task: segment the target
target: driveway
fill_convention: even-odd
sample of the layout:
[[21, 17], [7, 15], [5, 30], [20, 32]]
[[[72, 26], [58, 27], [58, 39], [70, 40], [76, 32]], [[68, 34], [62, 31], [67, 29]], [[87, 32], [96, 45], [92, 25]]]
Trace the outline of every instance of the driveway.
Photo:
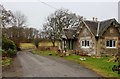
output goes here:
[[98, 75], [94, 72], [84, 67], [79, 64], [66, 60], [62, 59], [63, 58], [52, 57], [38, 56], [40, 55], [33, 54], [28, 51], [20, 51], [22, 52], [18, 52], [17, 56], [14, 60], [12, 65], [7, 69], [3, 71], [3, 76], [6, 77], [99, 77], [99, 75]]

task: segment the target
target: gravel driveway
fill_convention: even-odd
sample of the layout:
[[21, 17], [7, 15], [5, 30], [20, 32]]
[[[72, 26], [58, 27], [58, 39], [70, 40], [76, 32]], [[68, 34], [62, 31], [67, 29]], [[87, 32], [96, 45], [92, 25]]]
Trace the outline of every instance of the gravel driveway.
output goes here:
[[3, 71], [3, 76], [6, 77], [99, 77], [99, 75], [98, 75], [94, 72], [88, 69], [83, 67], [76, 63], [68, 61], [69, 60], [65, 60], [61, 58], [53, 57], [49, 57], [41, 56], [34, 54], [33, 54], [28, 51], [20, 51], [22, 52], [18, 52], [17, 56], [14, 60], [13, 63], [10, 68], [7, 69]]

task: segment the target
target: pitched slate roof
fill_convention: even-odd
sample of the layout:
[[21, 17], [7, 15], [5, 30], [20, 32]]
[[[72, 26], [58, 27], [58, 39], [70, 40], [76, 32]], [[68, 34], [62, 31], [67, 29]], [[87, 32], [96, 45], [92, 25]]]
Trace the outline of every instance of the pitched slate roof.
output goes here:
[[[85, 24], [90, 30], [94, 36], [102, 36], [102, 35], [107, 28], [112, 24], [110, 23], [114, 23], [113, 22], [117, 24], [120, 29], [120, 24], [113, 18], [114, 19], [110, 19], [102, 21], [90, 21], [88, 20], [84, 21]], [[65, 29], [64, 30], [63, 35], [66, 36], [67, 39], [71, 39], [75, 38], [76, 32], [77, 34], [77, 29], [80, 29], [77, 27], [73, 27]]]
[[119, 23], [113, 18], [114, 19], [110, 19], [102, 21], [84, 21], [89, 28], [95, 37], [96, 36], [102, 36], [102, 35], [107, 28], [112, 24], [110, 23], [114, 23], [113, 22], [117, 24], [120, 29]]
[[106, 20], [100, 22], [99, 34], [97, 35], [101, 36], [102, 36], [102, 35], [107, 28], [112, 24], [110, 23], [114, 23], [113, 22], [117, 24], [120, 29], [119, 23], [113, 18], [114, 19], [110, 19]]
[[86, 24], [90, 29], [93, 34], [96, 35], [97, 33], [98, 22], [92, 21], [84, 21]]

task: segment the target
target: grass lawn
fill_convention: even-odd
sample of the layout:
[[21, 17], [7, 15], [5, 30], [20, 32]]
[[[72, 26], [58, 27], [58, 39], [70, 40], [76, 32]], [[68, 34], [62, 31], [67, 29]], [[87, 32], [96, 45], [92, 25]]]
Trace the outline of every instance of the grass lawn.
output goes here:
[[[87, 68], [91, 69], [92, 70], [105, 77], [118, 77], [118, 76], [117, 72], [113, 72], [112, 69], [112, 68], [114, 64], [119, 64], [117, 63], [111, 62], [107, 62], [111, 57], [96, 58], [88, 57], [84, 57], [84, 58], [86, 58], [87, 59], [83, 61], [79, 59], [82, 58], [83, 58], [83, 57], [83, 56], [74, 55], [73, 53], [73, 55], [62, 57], [65, 59], [76, 62], [86, 67]], [[44, 55], [45, 56], [49, 56], [49, 54], [53, 54], [50, 56], [55, 56], [53, 57], [57, 56], [59, 57], [57, 54], [56, 56], [57, 52], [51, 51], [45, 51], [33, 50], [32, 52], [35, 54]]]
[[112, 68], [114, 64], [118, 64], [119, 63], [109, 62], [108, 61], [111, 57], [96, 58], [89, 57], [83, 57], [86, 58], [86, 60], [85, 61], [81, 61], [80, 58], [84, 58], [82, 57], [84, 56], [72, 55], [71, 56], [63, 57], [66, 59], [71, 60], [77, 62], [86, 67], [92, 70], [105, 77], [118, 77], [118, 76], [117, 72], [113, 72], [112, 69]]
[[33, 50], [32, 52], [33, 54], [37, 54], [45, 56], [54, 56], [54, 57], [58, 56], [57, 52], [55, 51], [45, 51]]

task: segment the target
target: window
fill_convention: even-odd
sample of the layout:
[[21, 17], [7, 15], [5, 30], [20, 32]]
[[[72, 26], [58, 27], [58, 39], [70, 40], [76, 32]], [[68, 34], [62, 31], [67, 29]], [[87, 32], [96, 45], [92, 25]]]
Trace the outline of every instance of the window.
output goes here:
[[81, 46], [84, 48], [89, 48], [89, 41], [88, 40], [84, 40], [82, 41], [81, 42]]
[[116, 48], [116, 41], [114, 40], [107, 40], [106, 43], [106, 48]]

